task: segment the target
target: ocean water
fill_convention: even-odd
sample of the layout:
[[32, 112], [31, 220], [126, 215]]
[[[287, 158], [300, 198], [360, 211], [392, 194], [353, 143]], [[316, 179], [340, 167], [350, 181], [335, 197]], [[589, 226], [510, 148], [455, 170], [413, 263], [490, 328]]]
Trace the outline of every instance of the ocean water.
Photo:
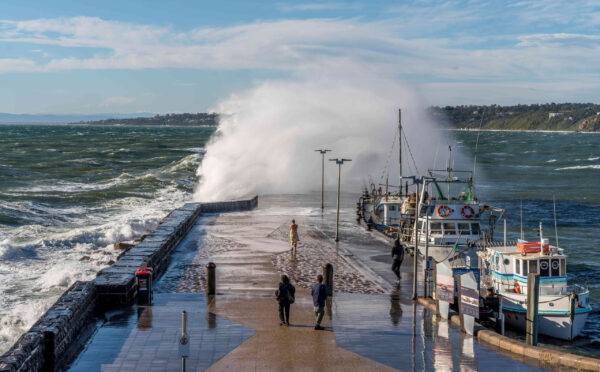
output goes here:
[[[27, 126], [0, 125], [0, 352], [5, 351], [62, 293], [74, 280], [88, 280], [118, 256], [111, 246], [116, 242], [133, 240], [156, 226], [159, 220], [173, 209], [191, 199], [197, 180], [196, 171], [202, 160], [202, 149], [213, 132], [212, 128], [174, 127], [112, 127], [43, 125]], [[523, 224], [526, 238], [536, 239], [539, 220], [543, 222], [545, 235], [554, 243], [553, 195], [556, 199], [559, 244], [569, 255], [568, 271], [570, 282], [589, 285], [593, 310], [583, 335], [569, 347], [584, 349], [586, 354], [600, 356], [600, 149], [600, 134], [508, 132], [480, 132], [479, 137], [475, 181], [477, 197], [487, 203], [506, 209], [509, 239], [518, 238], [520, 229], [520, 199], [523, 204]], [[478, 132], [454, 131], [457, 146], [469, 159], [474, 153]], [[342, 219], [349, 221], [345, 229], [355, 229], [353, 196], [342, 210]], [[446, 162], [440, 156], [438, 168]], [[500, 223], [497, 238], [502, 235]]]
[[74, 280], [88, 280], [95, 277], [95, 273], [115, 259], [118, 253], [112, 248], [115, 242], [130, 241], [156, 227], [159, 220], [172, 210], [190, 199], [197, 181], [196, 171], [202, 159], [202, 148], [213, 132], [213, 128], [173, 127], [119, 127], [44, 125], [0, 125], [0, 353], [6, 350], [60, 295]]

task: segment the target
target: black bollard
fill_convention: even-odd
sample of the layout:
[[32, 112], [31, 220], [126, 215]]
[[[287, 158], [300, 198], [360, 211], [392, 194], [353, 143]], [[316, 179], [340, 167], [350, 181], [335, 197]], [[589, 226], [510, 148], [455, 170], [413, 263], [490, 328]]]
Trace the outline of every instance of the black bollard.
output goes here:
[[328, 296], [332, 296], [333, 294], [333, 266], [329, 263], [328, 263], [323, 266], [323, 273], [324, 283], [327, 289]]
[[206, 294], [209, 295], [215, 295], [216, 291], [216, 277], [215, 279], [216, 266], [213, 262], [209, 262], [206, 267], [207, 270], [206, 275]]

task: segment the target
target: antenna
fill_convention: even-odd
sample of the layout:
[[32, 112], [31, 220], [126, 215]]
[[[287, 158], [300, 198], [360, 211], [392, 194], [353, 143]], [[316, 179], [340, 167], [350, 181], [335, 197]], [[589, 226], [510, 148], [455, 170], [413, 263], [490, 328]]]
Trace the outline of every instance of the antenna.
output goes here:
[[[402, 168], [402, 120], [401, 109], [399, 109], [398, 112], [398, 129], [399, 151], [399, 193], [401, 196], [402, 192], [403, 175]], [[387, 184], [387, 179], [386, 182]]]
[[522, 196], [520, 199], [520, 224], [521, 240], [524, 240], [523, 223], [523, 213]]
[[556, 246], [558, 250], [559, 243], [558, 242], [557, 222], [556, 211], [556, 204], [555, 195], [553, 195], [554, 216], [555, 232]]
[[476, 139], [476, 144], [475, 148], [474, 159], [473, 173], [472, 177], [474, 181], [476, 170], [477, 154], [479, 137], [481, 133], [481, 131], [483, 120], [485, 115], [485, 111], [483, 111], [482, 116], [480, 122], [479, 130]]

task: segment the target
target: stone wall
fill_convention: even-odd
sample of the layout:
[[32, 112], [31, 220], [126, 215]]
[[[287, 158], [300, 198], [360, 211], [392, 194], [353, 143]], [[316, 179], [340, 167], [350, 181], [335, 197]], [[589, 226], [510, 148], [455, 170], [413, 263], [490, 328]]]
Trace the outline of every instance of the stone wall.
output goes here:
[[127, 306], [133, 302], [137, 294], [135, 283], [135, 270], [145, 261], [153, 270], [153, 276], [158, 277], [167, 269], [170, 254], [194, 225], [202, 212], [213, 213], [241, 210], [251, 210], [257, 206], [258, 196], [251, 199], [225, 202], [207, 203], [188, 203], [172, 212], [162, 220], [158, 228], [137, 245], [128, 251], [112, 266], [101, 270], [95, 279], [89, 282], [75, 282], [34, 325], [30, 330], [19, 338], [12, 348], [0, 357], [0, 372], [33, 371], [55, 371], [67, 359], [74, 343], [84, 329], [93, 325], [93, 317], [96, 311], [116, 306]]

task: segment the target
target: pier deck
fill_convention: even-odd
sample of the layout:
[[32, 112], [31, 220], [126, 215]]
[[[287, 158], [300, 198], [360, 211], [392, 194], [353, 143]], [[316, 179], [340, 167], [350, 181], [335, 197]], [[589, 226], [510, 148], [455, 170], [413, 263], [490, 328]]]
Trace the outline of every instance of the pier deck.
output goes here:
[[[302, 200], [290, 202], [277, 197], [262, 198], [259, 209], [249, 212], [236, 212], [202, 217], [175, 250], [166, 273], [158, 282], [154, 306], [132, 306], [108, 313], [107, 318], [71, 366], [72, 371], [111, 371], [122, 370], [177, 371], [182, 369], [177, 349], [182, 309], [190, 313], [191, 355], [187, 362], [188, 370], [254, 370], [258, 371], [297, 370], [439, 370], [534, 371], [546, 367], [533, 360], [517, 360], [479, 343], [445, 321], [435, 319], [428, 310], [410, 301], [411, 258], [407, 255], [403, 267], [403, 281], [398, 290], [390, 291], [392, 278], [387, 259], [390, 249], [388, 243], [356, 226], [354, 221], [343, 221], [342, 245], [337, 246], [330, 237], [335, 219], [328, 211], [322, 217], [316, 206]], [[327, 261], [333, 264], [336, 277], [334, 296], [326, 311], [324, 322], [325, 331], [315, 331], [311, 298], [308, 287]], [[280, 326], [274, 294], [281, 272], [288, 273], [297, 288], [296, 303], [291, 306], [291, 327]], [[204, 296], [204, 269], [209, 261], [217, 264], [217, 296]], [[296, 258], [290, 256], [286, 229], [292, 217], [300, 224], [300, 242]]]

